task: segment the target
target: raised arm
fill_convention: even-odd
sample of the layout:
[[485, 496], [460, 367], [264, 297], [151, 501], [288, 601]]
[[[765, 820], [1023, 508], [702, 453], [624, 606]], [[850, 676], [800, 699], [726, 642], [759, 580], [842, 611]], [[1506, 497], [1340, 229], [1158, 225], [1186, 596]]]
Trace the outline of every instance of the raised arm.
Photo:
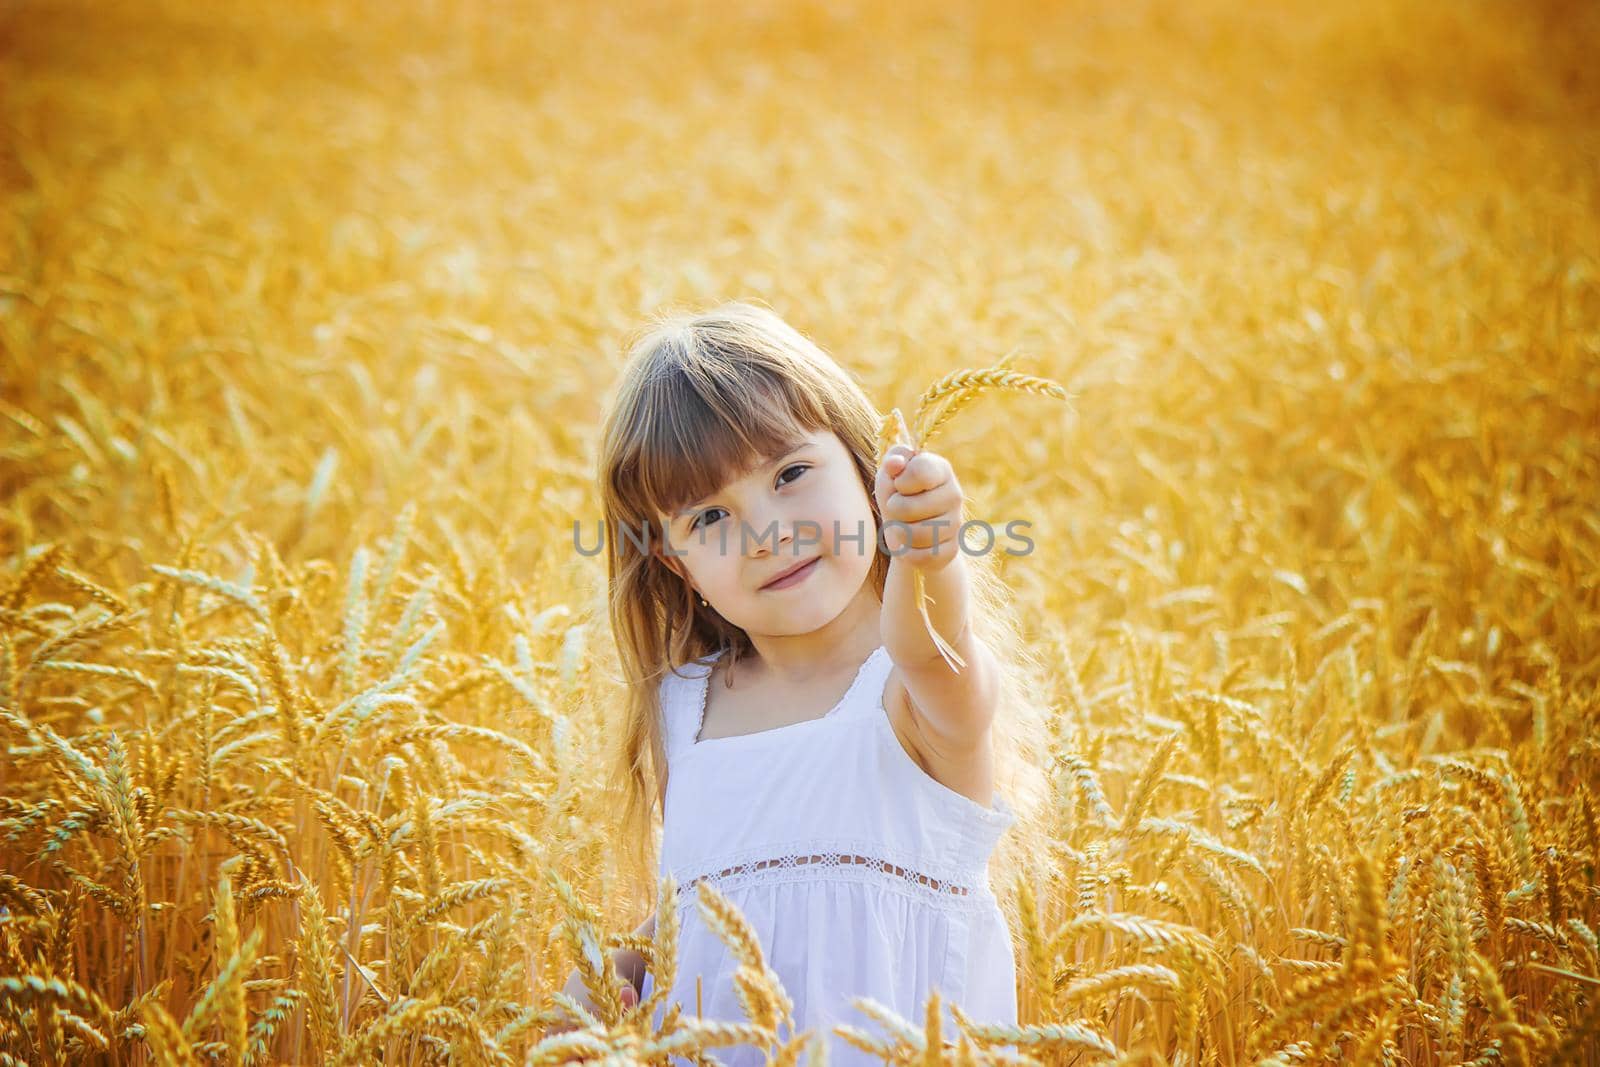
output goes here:
[[[885, 526], [884, 538], [891, 560], [885, 584], [880, 626], [883, 641], [905, 683], [912, 711], [926, 735], [938, 739], [948, 751], [978, 745], [989, 730], [997, 698], [998, 667], [987, 649], [975, 638], [969, 625], [968, 569], [958, 541], [965, 496], [947, 459], [926, 449], [917, 452], [904, 445], [893, 445], [878, 469], [874, 491]], [[945, 661], [929, 635], [918, 606], [913, 573], [921, 572], [929, 600], [928, 619], [967, 665], [957, 674]]]

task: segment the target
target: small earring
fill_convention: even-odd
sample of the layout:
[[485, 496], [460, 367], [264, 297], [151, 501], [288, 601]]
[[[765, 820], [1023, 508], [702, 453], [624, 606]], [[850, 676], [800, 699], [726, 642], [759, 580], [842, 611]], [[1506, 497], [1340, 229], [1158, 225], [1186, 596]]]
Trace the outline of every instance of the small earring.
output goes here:
[[702, 606], [709, 606], [707, 601], [702, 594], [699, 599]]

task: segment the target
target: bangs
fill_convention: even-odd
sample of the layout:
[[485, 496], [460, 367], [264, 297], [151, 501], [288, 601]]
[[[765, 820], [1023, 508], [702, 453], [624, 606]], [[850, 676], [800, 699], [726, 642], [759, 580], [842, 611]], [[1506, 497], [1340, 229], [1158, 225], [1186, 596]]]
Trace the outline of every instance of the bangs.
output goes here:
[[748, 363], [718, 366], [716, 375], [703, 373], [707, 369], [670, 362], [647, 380], [641, 400], [640, 437], [634, 463], [624, 465], [617, 473], [624, 484], [617, 486], [624, 499], [636, 500], [652, 523], [664, 518], [669, 524], [681, 509], [713, 493], [761, 465], [798, 447], [808, 434], [826, 425], [824, 409], [802, 388]]

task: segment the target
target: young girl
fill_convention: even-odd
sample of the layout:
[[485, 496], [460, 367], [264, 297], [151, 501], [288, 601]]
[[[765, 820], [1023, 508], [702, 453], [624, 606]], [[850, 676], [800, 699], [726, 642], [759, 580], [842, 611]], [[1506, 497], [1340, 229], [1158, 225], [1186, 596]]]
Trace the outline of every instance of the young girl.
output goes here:
[[[880, 467], [876, 458], [881, 417], [851, 376], [799, 332], [764, 307], [732, 302], [706, 312], [656, 320], [633, 345], [604, 426], [600, 471], [613, 628], [631, 703], [619, 772], [627, 799], [624, 827], [635, 842], [648, 840], [654, 801], [663, 807], [660, 862], [640, 864], [677, 878], [678, 962], [674, 985], [654, 1014], [657, 1026], [675, 1001], [684, 1015], [745, 1023], [732, 979], [738, 963], [698, 913], [696, 882], [709, 879], [748, 919], [792, 1003], [794, 1028], [781, 1028], [779, 1043], [808, 1028], [825, 1037], [831, 1063], [877, 1062], [831, 1032], [840, 1023], [883, 1034], [850, 1000], [870, 996], [921, 1028], [932, 990], [980, 1023], [1015, 1023], [1018, 1003], [1010, 926], [987, 880], [988, 859], [1018, 815], [997, 786], [997, 743], [1022, 737], [1009, 711], [1030, 706], [1020, 688], [1026, 661], [985, 558], [957, 550], [963, 495], [948, 461], [896, 445]], [[930, 640], [912, 592], [912, 569], [923, 570], [934, 624], [967, 662], [960, 673], [951, 670]], [[637, 953], [618, 953], [618, 965], [641, 1001], [655, 990]], [[732, 1067], [765, 1063], [761, 1047], [714, 1047], [711, 1054]], [[943, 1034], [958, 1034], [947, 1007]], [[654, 936], [654, 916], [637, 932]]]

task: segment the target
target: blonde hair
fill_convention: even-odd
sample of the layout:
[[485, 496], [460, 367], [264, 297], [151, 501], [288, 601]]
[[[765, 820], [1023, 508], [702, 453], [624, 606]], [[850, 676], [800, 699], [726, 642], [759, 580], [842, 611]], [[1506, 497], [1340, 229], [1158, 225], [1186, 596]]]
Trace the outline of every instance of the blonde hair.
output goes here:
[[[597, 467], [606, 536], [607, 604], [626, 696], [610, 786], [622, 799], [621, 833], [627, 845], [632, 881], [647, 901], [655, 899], [656, 819], [665, 802], [667, 768], [658, 686], [665, 675], [720, 649], [732, 665], [752, 649], [747, 634], [698, 602], [692, 588], [653, 551], [641, 550], [639, 531], [661, 536], [663, 519], [745, 473], [749, 459], [780, 455], [807, 433], [832, 431], [851, 454], [871, 505], [875, 527], [882, 523], [873, 494], [882, 417], [855, 379], [824, 351], [768, 308], [737, 300], [701, 312], [660, 312], [634, 336], [604, 422]], [[1044, 691], [1035, 679], [1038, 667], [1021, 647], [1008, 593], [986, 556], [971, 556], [969, 610], [974, 635], [993, 652], [1001, 668], [1001, 699], [992, 734], [997, 763], [997, 785], [1019, 813], [1018, 823], [997, 848], [1013, 863], [1046, 854], [1037, 835], [1024, 827], [1024, 805], [1031, 810], [1040, 798], [1039, 771], [1043, 718], [1027, 694]], [[879, 550], [868, 574], [880, 603], [890, 558]]]

